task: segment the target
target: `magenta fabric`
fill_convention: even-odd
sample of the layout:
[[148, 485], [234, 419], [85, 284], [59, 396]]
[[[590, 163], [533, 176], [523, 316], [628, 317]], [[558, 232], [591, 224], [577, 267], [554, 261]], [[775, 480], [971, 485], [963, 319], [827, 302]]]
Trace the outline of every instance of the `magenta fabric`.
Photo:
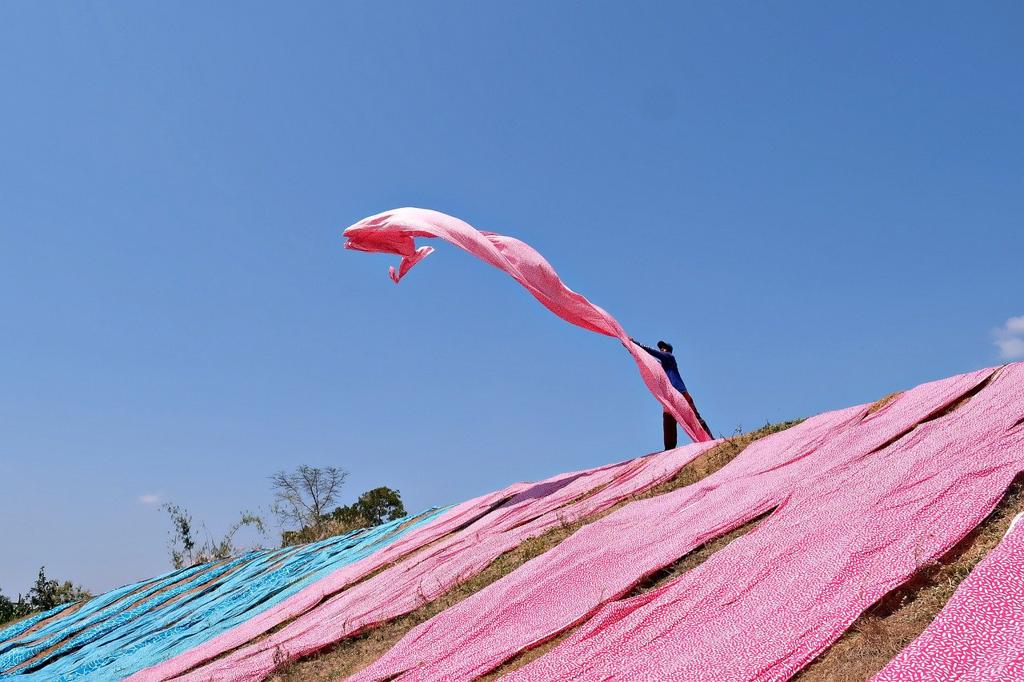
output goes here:
[[1017, 523], [1008, 532], [1005, 538], [972, 572], [961, 584], [946, 606], [922, 634], [873, 678], [873, 682], [997, 682], [1024, 679], [1024, 525]]
[[[181, 680], [260, 680], [283, 661], [306, 655], [381, 622], [411, 611], [479, 572], [501, 554], [553, 527], [600, 511], [672, 477], [681, 468], [718, 443], [714, 440], [590, 470], [565, 474], [520, 489], [511, 499], [465, 528], [440, 539], [422, 553], [408, 557], [371, 578], [353, 585], [307, 612], [311, 599], [305, 600], [296, 608], [287, 608], [253, 626], [249, 622], [239, 626], [215, 646], [202, 647], [135, 675], [134, 680], [166, 680], [249, 640], [291, 616], [303, 614], [276, 633], [184, 675]], [[354, 581], [341, 570], [310, 597], [321, 597]]]
[[[1024, 413], [1022, 366], [1011, 366], [964, 406], [944, 418], [928, 419], [986, 381], [991, 369], [913, 388], [873, 415], [864, 406], [822, 415], [751, 445], [730, 465], [692, 486], [628, 506], [580, 530], [557, 547], [415, 629], [355, 680], [466, 680], [484, 674], [514, 655], [583, 622], [578, 631], [550, 653], [505, 678], [512, 680], [591, 679], [660, 680], [775, 680], [788, 678], [839, 636], [865, 608], [964, 536], [992, 508], [1024, 461], [1020, 430], [1006, 429]], [[675, 581], [636, 598], [620, 600], [640, 580], [706, 542], [774, 509], [756, 528]]]
[[416, 208], [400, 208], [368, 217], [345, 230], [346, 248], [363, 251], [387, 253], [403, 256], [399, 269], [390, 268], [391, 277], [397, 283], [413, 266], [432, 252], [434, 248], [427, 246], [416, 248], [414, 238], [419, 237], [434, 237], [444, 239], [510, 275], [554, 314], [573, 324], [597, 333], [618, 338], [631, 354], [648, 389], [676, 419], [693, 441], [702, 443], [713, 437], [704, 431], [686, 400], [670, 384], [659, 362], [634, 344], [619, 323], [608, 313], [565, 285], [550, 264], [534, 249], [518, 239], [489, 232], [483, 232], [456, 218], [436, 211]]
[[344, 567], [311, 585], [269, 610], [187, 652], [130, 676], [129, 680], [159, 680], [168, 679], [208, 660], [240, 646], [263, 633], [313, 608], [326, 597], [388, 564], [394, 562], [483, 517], [494, 507], [530, 487], [527, 483], [516, 483], [504, 489], [468, 501], [454, 507], [434, 520], [410, 533], [394, 543], [362, 560]]
[[991, 511], [1024, 465], [1024, 431], [1019, 423], [1024, 413], [1024, 364], [1003, 368], [986, 388], [952, 414], [924, 423], [882, 450], [861, 453], [797, 486], [756, 530], [735, 541], [693, 571], [649, 594], [608, 605], [550, 654], [508, 676], [508, 680], [593, 679], [697, 679], [787, 680], [840, 636], [866, 608], [955, 545]]

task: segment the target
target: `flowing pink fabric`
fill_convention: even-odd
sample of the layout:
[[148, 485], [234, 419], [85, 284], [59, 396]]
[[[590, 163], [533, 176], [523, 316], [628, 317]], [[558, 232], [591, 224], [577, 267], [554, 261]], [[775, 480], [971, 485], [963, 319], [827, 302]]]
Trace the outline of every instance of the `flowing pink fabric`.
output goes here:
[[873, 678], [873, 682], [944, 682], [950, 680], [961, 682], [1000, 682], [1024, 679], [1024, 525], [1018, 524], [1009, 530], [1005, 538], [972, 572], [962, 583], [945, 607], [922, 634]]
[[[309, 596], [318, 597], [346, 588], [309, 611], [310, 599], [261, 619], [252, 626], [249, 621], [230, 631], [231, 639], [221, 637], [216, 645], [199, 647], [167, 662], [138, 673], [132, 680], [163, 680], [178, 675], [267, 631], [270, 627], [298, 614], [295, 620], [273, 635], [200, 667], [176, 679], [195, 680], [261, 680], [284, 660], [293, 660], [418, 607], [479, 572], [505, 552], [559, 524], [568, 523], [602, 510], [673, 477], [681, 468], [718, 443], [714, 440], [591, 470], [562, 475], [522, 489], [508, 501], [465, 528], [439, 539], [423, 552], [407, 558], [356, 585], [344, 568], [316, 585], [319, 589]], [[374, 565], [378, 567], [386, 563], [378, 560]]]
[[416, 248], [414, 238], [419, 237], [434, 237], [444, 239], [510, 275], [552, 312], [568, 322], [597, 333], [618, 338], [631, 354], [648, 389], [676, 419], [693, 441], [702, 443], [713, 437], [704, 431], [686, 400], [672, 387], [658, 361], [631, 342], [625, 331], [611, 315], [565, 285], [550, 264], [533, 248], [518, 239], [489, 232], [481, 232], [461, 220], [437, 211], [415, 208], [400, 208], [366, 218], [345, 230], [346, 248], [369, 252], [388, 253], [403, 256], [399, 269], [390, 268], [391, 277], [397, 283], [418, 262], [434, 251], [428, 246]]
[[[919, 386], [872, 415], [863, 407], [825, 414], [751, 445], [730, 465], [692, 486], [628, 506], [584, 528], [553, 549], [411, 631], [401, 642], [352, 680], [469, 680], [493, 669], [512, 656], [581, 623], [580, 628], [553, 651], [504, 678], [511, 680], [594, 679], [649, 680], [786, 680], [837, 638], [864, 609], [962, 538], [991, 510], [1024, 463], [1024, 429], [1012, 426], [1024, 415], [1024, 364], [1007, 367], [967, 403], [947, 416], [935, 416], [991, 377], [992, 369]], [[676, 580], [638, 597], [621, 599], [640, 581], [698, 546], [774, 509], [757, 527]]]

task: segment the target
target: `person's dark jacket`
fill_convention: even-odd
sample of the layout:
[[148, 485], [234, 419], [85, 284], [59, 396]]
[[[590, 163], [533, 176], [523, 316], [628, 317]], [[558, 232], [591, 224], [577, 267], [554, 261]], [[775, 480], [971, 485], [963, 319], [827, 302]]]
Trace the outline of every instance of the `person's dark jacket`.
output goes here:
[[679, 372], [678, 366], [673, 354], [661, 350], [648, 347], [642, 344], [637, 343], [642, 349], [659, 360], [670, 382], [674, 388], [681, 393], [686, 393], [687, 389]]

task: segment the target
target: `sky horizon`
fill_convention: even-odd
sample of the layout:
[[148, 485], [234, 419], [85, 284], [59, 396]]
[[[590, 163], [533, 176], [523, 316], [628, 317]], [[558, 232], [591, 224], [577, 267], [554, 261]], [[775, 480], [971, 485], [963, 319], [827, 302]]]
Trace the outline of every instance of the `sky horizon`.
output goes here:
[[672, 341], [694, 399], [717, 436], [868, 401], [928, 381], [1024, 357], [1024, 228], [1023, 47], [1017, 36], [1024, 8], [1009, 1], [966, 9], [950, 2], [843, 8], [802, 1], [779, 6], [525, 2], [510, 6], [459, 3], [88, 3], [0, 5], [0, 50], [5, 107], [0, 112], [0, 296], [4, 324], [0, 333], [0, 464], [4, 481], [0, 588], [9, 597], [28, 590], [38, 570], [102, 591], [168, 570], [166, 502], [180, 504], [217, 537], [244, 511], [270, 507], [269, 475], [304, 464], [349, 470], [342, 503], [379, 484], [400, 489], [409, 511], [455, 503], [509, 484], [641, 455], [661, 447], [661, 413], [620, 344], [554, 317], [508, 277], [443, 242], [396, 287], [386, 275], [397, 258], [344, 251], [341, 231], [365, 216], [403, 205], [428, 207], [527, 242], [551, 262], [568, 285], [608, 311], [640, 342]]

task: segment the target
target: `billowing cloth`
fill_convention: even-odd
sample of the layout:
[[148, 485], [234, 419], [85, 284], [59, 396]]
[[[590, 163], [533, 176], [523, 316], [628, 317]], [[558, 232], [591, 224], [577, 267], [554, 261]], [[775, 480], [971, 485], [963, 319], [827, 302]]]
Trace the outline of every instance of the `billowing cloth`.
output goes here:
[[[352, 680], [469, 680], [487, 672], [519, 653], [577, 625], [581, 627], [548, 654], [503, 678], [511, 680], [593, 679], [664, 680], [786, 680], [837, 638], [868, 606], [955, 544], [989, 513], [1024, 463], [1024, 393], [1024, 365], [1011, 365], [986, 384], [992, 369], [920, 386], [871, 414], [865, 405], [819, 416], [788, 430], [753, 443], [729, 465], [694, 485], [629, 505], [585, 527], [553, 549], [409, 632], [397, 645]], [[627, 595], [640, 581], [703, 544], [771, 511], [758, 526], [679, 578], [633, 598]], [[979, 393], [945, 417], [937, 415], [980, 387]]]
[[965, 579], [947, 604], [925, 631], [873, 678], [873, 682], [945, 682], [952, 679], [961, 682], [1000, 682], [1024, 679], [1024, 525], [1015, 523], [1001, 542]]
[[704, 431], [686, 400], [673, 388], [659, 362], [633, 344], [620, 324], [608, 313], [565, 285], [550, 264], [534, 249], [518, 239], [490, 232], [479, 231], [461, 220], [437, 211], [415, 208], [399, 208], [364, 219], [345, 230], [346, 248], [369, 252], [388, 253], [403, 256], [399, 269], [390, 268], [391, 277], [397, 283], [418, 262], [434, 251], [428, 246], [417, 248], [414, 241], [415, 237], [434, 237], [444, 239], [510, 275], [552, 312], [568, 322], [597, 333], [618, 338], [631, 354], [648, 389], [677, 420], [694, 442], [708, 441], [713, 437]]
[[341, 566], [363, 558], [438, 516], [442, 510], [433, 509], [413, 518], [403, 518], [369, 529], [362, 529], [315, 543], [280, 549], [247, 553], [235, 559], [197, 566], [116, 590], [36, 626], [0, 632], [0, 673], [9, 672], [20, 680], [70, 680], [83, 677], [119, 679], [199, 644], [270, 607]]
[[[181, 680], [261, 680], [282, 662], [304, 656], [415, 609], [483, 570], [497, 557], [549, 529], [601, 511], [671, 478], [684, 466], [716, 443], [702, 443], [600, 468], [558, 476], [525, 489], [472, 524], [432, 545], [428, 550], [409, 557], [375, 575], [345, 589], [275, 633], [183, 675]], [[183, 665], [146, 671], [135, 679], [158, 680], [190, 668], [197, 660], [184, 656]]]

